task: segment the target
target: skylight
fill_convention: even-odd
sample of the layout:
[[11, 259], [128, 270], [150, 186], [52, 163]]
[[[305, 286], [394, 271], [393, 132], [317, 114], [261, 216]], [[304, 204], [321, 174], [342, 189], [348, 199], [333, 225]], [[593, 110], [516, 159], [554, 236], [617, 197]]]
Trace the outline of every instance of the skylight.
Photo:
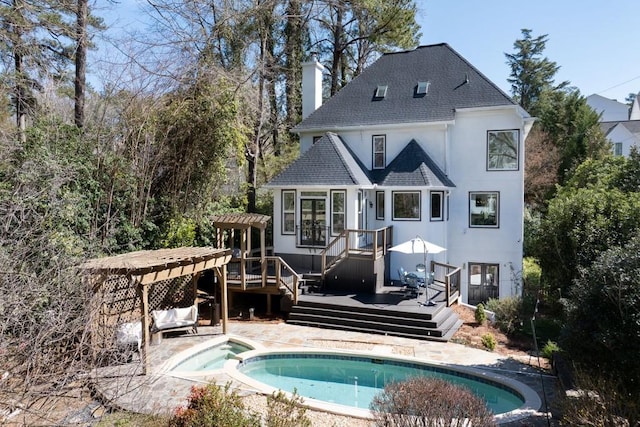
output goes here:
[[427, 94], [430, 85], [430, 81], [419, 81], [416, 88], [416, 95], [423, 95]]
[[375, 94], [375, 98], [384, 98], [386, 95], [388, 86], [386, 85], [378, 85]]

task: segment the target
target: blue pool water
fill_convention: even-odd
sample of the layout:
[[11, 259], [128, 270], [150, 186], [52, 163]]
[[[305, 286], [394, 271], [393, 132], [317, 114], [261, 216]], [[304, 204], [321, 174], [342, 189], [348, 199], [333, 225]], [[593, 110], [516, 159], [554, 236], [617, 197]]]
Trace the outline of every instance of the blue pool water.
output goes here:
[[495, 414], [505, 413], [518, 408], [524, 403], [523, 398], [514, 391], [498, 383], [486, 380], [480, 377], [430, 365], [400, 361], [357, 356], [320, 354], [271, 354], [258, 356], [246, 359], [238, 368], [242, 374], [276, 388], [291, 392], [295, 390], [301, 396], [338, 404], [367, 409], [374, 396], [390, 381], [399, 381], [414, 376], [437, 377], [466, 387], [485, 400], [489, 408]]
[[186, 359], [170, 370], [180, 372], [203, 371], [222, 369], [226, 361], [231, 358], [240, 353], [252, 350], [252, 348], [242, 344], [232, 341], [228, 341], [205, 349]]

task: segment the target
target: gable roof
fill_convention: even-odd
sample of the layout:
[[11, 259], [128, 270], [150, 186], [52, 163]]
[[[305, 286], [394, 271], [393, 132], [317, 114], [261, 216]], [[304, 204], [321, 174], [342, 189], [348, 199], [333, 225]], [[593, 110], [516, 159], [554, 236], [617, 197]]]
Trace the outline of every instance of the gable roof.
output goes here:
[[617, 121], [601, 122], [600, 126], [606, 137], [619, 125], [624, 127], [628, 131], [632, 134], [640, 138], [640, 120], [628, 120], [624, 121]]
[[[448, 45], [448, 43], [418, 47], [414, 50], [383, 55], [297, 126], [292, 130], [299, 131], [318, 129], [336, 129], [353, 126], [444, 121], [454, 120], [455, 109], [466, 108], [517, 105], [500, 89]], [[416, 94], [417, 82], [429, 82], [427, 94], [422, 95]], [[375, 98], [375, 91], [380, 84], [388, 86], [386, 96]]]
[[420, 146], [415, 140], [411, 140], [407, 145], [389, 165], [385, 169], [379, 170], [375, 170], [371, 172], [374, 182], [382, 186], [417, 186], [440, 187], [455, 187], [455, 185]]
[[382, 186], [399, 186], [456, 187], [452, 182], [415, 140], [411, 141], [385, 169], [369, 171], [357, 158], [338, 135], [328, 132], [286, 169], [270, 181], [265, 187], [342, 186], [350, 186], [369, 187], [375, 184]]
[[350, 186], [354, 185], [361, 186], [371, 186], [371, 182], [365, 171], [366, 169], [359, 163], [339, 136], [333, 133], [327, 133], [317, 141], [291, 165], [268, 183], [266, 187], [277, 186]]

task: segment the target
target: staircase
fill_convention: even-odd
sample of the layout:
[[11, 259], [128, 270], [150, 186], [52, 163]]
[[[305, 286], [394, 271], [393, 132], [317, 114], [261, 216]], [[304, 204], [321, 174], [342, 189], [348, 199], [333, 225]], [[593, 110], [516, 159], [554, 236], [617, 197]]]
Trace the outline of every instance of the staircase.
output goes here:
[[301, 298], [298, 303], [292, 307], [287, 323], [308, 326], [398, 336], [417, 339], [440, 341], [448, 341], [463, 323], [452, 309], [441, 303], [436, 306], [427, 308], [422, 312], [403, 311], [369, 306], [357, 306], [329, 303]]

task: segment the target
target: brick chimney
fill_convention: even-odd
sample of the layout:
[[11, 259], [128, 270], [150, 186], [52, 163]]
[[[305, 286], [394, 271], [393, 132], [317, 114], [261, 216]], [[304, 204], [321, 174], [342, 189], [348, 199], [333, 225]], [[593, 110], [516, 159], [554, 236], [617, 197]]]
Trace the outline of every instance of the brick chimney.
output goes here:
[[322, 74], [325, 69], [323, 65], [318, 62], [315, 56], [312, 56], [309, 62], [302, 63], [302, 118], [305, 119], [318, 108], [322, 105]]

